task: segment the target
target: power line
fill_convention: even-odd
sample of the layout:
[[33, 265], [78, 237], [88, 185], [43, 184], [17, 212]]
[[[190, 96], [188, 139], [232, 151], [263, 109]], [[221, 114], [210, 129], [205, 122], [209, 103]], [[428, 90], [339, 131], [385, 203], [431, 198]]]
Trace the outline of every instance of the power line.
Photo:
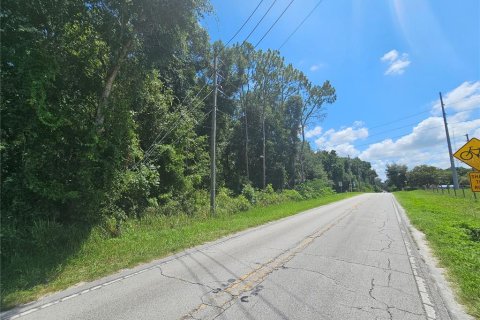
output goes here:
[[257, 43], [254, 47], [254, 48], [258, 48], [257, 47], [263, 40], [273, 28], [276, 24], [281, 18], [292, 4], [295, 0], [291, 0], [290, 2], [280, 15], [274, 22], [267, 31]]
[[[154, 150], [156, 145], [161, 144], [168, 135], [176, 128], [181, 124], [181, 120], [185, 115], [182, 111], [181, 114], [179, 118], [176, 122], [175, 125], [171, 126], [169, 130], [164, 134], [160, 140], [158, 140], [158, 139], [162, 133], [162, 132], [159, 133], [154, 140], [150, 146], [144, 154], [144, 158], [141, 160], [136, 162], [131, 168], [135, 169], [141, 164], [146, 162], [152, 154]], [[214, 91], [212, 90], [192, 109], [196, 109], [198, 106], [202, 105], [203, 101]]]
[[[474, 110], [479, 110], [480, 112], [480, 108], [479, 106], [475, 106], [475, 107], [463, 109], [461, 110], [457, 110], [456, 114], [462, 112], [464, 112]], [[448, 115], [449, 115], [448, 111], [447, 114]], [[447, 104], [446, 106], [448, 106]]]
[[226, 44], [225, 47], [228, 46], [233, 39], [239, 34], [244, 27], [250, 20], [255, 13], [263, 2], [265, 1], [263, 0], [261, 0], [256, 7], [252, 12], [250, 15], [242, 25], [237, 31], [230, 39]]
[[[383, 127], [397, 122], [403, 120], [415, 117], [419, 115], [431, 112], [431, 110], [426, 110], [420, 112], [409, 115], [406, 116], [401, 118], [377, 125], [369, 128], [372, 129]], [[479, 107], [472, 107], [474, 108], [469, 108], [457, 111], [458, 112], [452, 115], [454, 115], [460, 112], [468, 111], [473, 110], [480, 109]], [[450, 104], [445, 104], [448, 105], [452, 105]], [[462, 100], [457, 101], [458, 102]]]
[[414, 122], [416, 123], [411, 123], [403, 126], [394, 128], [387, 130], [376, 133], [372, 134], [374, 135], [369, 135], [369, 138], [375, 136], [376, 136], [393, 131], [399, 130], [405, 128], [410, 127], [410, 126], [418, 124], [418, 122]]
[[452, 102], [447, 103], [443, 104], [446, 106], [455, 105], [453, 104], [458, 104], [460, 102], [468, 102], [470, 98], [471, 99], [474, 99], [471, 97], [469, 98], [464, 98], [456, 100]]
[[[243, 41], [240, 46], [243, 46], [258, 27], [271, 10], [277, 1], [278, 0], [274, 0], [271, 4], [267, 10], [251, 31]], [[254, 47], [254, 49], [260, 44], [281, 18], [295, 0], [291, 0], [290, 2], [280, 15], [263, 35], [259, 41], [258, 41]], [[221, 53], [225, 48], [225, 47], [219, 52]], [[227, 84], [231, 81], [227, 80], [226, 84]], [[223, 65], [223, 63], [220, 59], [220, 63], [222, 63]]]
[[[366, 143], [354, 146], [356, 147], [360, 147], [373, 144], [384, 141], [384, 140], [389, 139], [393, 140], [394, 139], [404, 137], [408, 135], [409, 134], [404, 134], [396, 136], [393, 137], [385, 138], [371, 142]], [[436, 126], [424, 129], [424, 131], [429, 131], [435, 129], [437, 129], [443, 127], [443, 125], [438, 125], [440, 126]], [[473, 120], [465, 120], [467, 121], [462, 121], [450, 123], [449, 125], [464, 123], [472, 121]]]
[[[170, 144], [175, 145], [183, 138], [189, 133], [191, 132], [187, 130], [184, 135], [180, 135], [175, 141]], [[153, 161], [157, 160], [160, 155], [165, 151], [165, 149], [163, 150], [152, 158], [149, 160]], [[208, 115], [213, 111], [213, 109], [211, 110], [202, 116], [202, 117], [198, 122], [205, 120]]]
[[[182, 111], [181, 109], [179, 117], [173, 121], [172, 122], [172, 123], [176, 123], [176, 125], [172, 127], [170, 131], [166, 132], [164, 136], [157, 142], [158, 139], [162, 133], [163, 132], [159, 132], [159, 133], [154, 140], [148, 149], [145, 151], [144, 156], [148, 156], [149, 153], [153, 150], [155, 145], [160, 143], [165, 139], [167, 135], [173, 131], [179, 124], [182, 119], [185, 115]], [[193, 111], [199, 106], [200, 106], [203, 101], [211, 94], [213, 90], [212, 89], [200, 102], [200, 103], [195, 106], [191, 111]]]
[[277, 1], [278, 0], [274, 0], [270, 6], [252, 30], [244, 40], [241, 45], [244, 45], [252, 34], [253, 34], [263, 20], [266, 16], [271, 10], [274, 5]]
[[294, 30], [286, 39], [278, 49], [279, 51], [290, 39], [303, 25], [309, 18], [313, 13], [320, 5], [323, 1], [324, 0], [320, 0], [315, 6], [301, 22]]
[[383, 127], [397, 122], [403, 120], [415, 117], [422, 114], [430, 112], [430, 110], [426, 110], [424, 111], [423, 111], [413, 114], [394, 120], [371, 127], [369, 128], [372, 129]]

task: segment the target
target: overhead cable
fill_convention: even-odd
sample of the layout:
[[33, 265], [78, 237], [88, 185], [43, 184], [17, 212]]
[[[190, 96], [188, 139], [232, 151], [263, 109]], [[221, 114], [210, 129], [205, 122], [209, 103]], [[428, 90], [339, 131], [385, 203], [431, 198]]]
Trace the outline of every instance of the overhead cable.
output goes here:
[[303, 25], [309, 18], [313, 13], [320, 5], [323, 1], [324, 0], [320, 0], [314, 7], [301, 22], [286, 39], [278, 49], [279, 51], [290, 39]]
[[291, 0], [290, 2], [280, 15], [274, 22], [270, 27], [264, 34], [259, 41], [255, 44], [254, 48], [257, 48], [258, 46], [268, 34], [289, 8], [295, 0]]
[[233, 39], [239, 34], [244, 27], [250, 20], [255, 13], [263, 2], [265, 1], [263, 0], [261, 0], [257, 5], [254, 10], [253, 10], [249, 16], [242, 25], [237, 31], [230, 39], [226, 44], [225, 47], [228, 46]]

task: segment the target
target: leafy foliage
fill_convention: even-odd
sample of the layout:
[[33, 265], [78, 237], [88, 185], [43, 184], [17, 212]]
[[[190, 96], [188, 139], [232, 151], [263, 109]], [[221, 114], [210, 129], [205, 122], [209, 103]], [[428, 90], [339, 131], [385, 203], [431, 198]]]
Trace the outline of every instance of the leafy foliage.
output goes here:
[[387, 182], [386, 182], [388, 186], [392, 188], [394, 190], [404, 190], [402, 189], [406, 186], [407, 180], [407, 171], [408, 169], [406, 165], [396, 164], [388, 164], [386, 170]]

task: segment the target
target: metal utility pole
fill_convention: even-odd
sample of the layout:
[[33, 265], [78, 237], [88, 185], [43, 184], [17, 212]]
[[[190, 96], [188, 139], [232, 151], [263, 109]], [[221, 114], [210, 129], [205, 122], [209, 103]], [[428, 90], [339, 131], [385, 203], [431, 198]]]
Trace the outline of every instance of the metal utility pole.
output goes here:
[[467, 142], [469, 142], [469, 135], [467, 134], [465, 134]]
[[217, 102], [217, 91], [218, 85], [217, 80], [218, 82], [217, 67], [217, 56], [215, 52], [214, 59], [214, 103], [212, 115], [211, 145], [210, 155], [211, 169], [211, 175], [210, 198], [210, 206], [211, 214], [214, 215], [216, 214], [216, 206], [215, 202], [216, 194], [216, 124]]
[[448, 147], [451, 166], [452, 176], [454, 185], [454, 189], [459, 189], [459, 185], [458, 178], [454, 161], [451, 144], [449, 134], [447, 122], [446, 117], [446, 113], [445, 113], [443, 100], [441, 92], [439, 92], [440, 99], [442, 111], [444, 122], [445, 129]]

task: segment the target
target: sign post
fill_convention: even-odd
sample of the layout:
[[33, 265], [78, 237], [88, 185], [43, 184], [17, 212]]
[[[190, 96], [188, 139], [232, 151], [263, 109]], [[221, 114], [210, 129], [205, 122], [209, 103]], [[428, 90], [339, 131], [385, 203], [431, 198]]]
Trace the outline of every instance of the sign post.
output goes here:
[[480, 153], [480, 140], [476, 138], [472, 138], [464, 145], [455, 152], [453, 156], [461, 161], [465, 163], [478, 171], [469, 173], [470, 183], [471, 188], [472, 192], [480, 192], [480, 171]]

